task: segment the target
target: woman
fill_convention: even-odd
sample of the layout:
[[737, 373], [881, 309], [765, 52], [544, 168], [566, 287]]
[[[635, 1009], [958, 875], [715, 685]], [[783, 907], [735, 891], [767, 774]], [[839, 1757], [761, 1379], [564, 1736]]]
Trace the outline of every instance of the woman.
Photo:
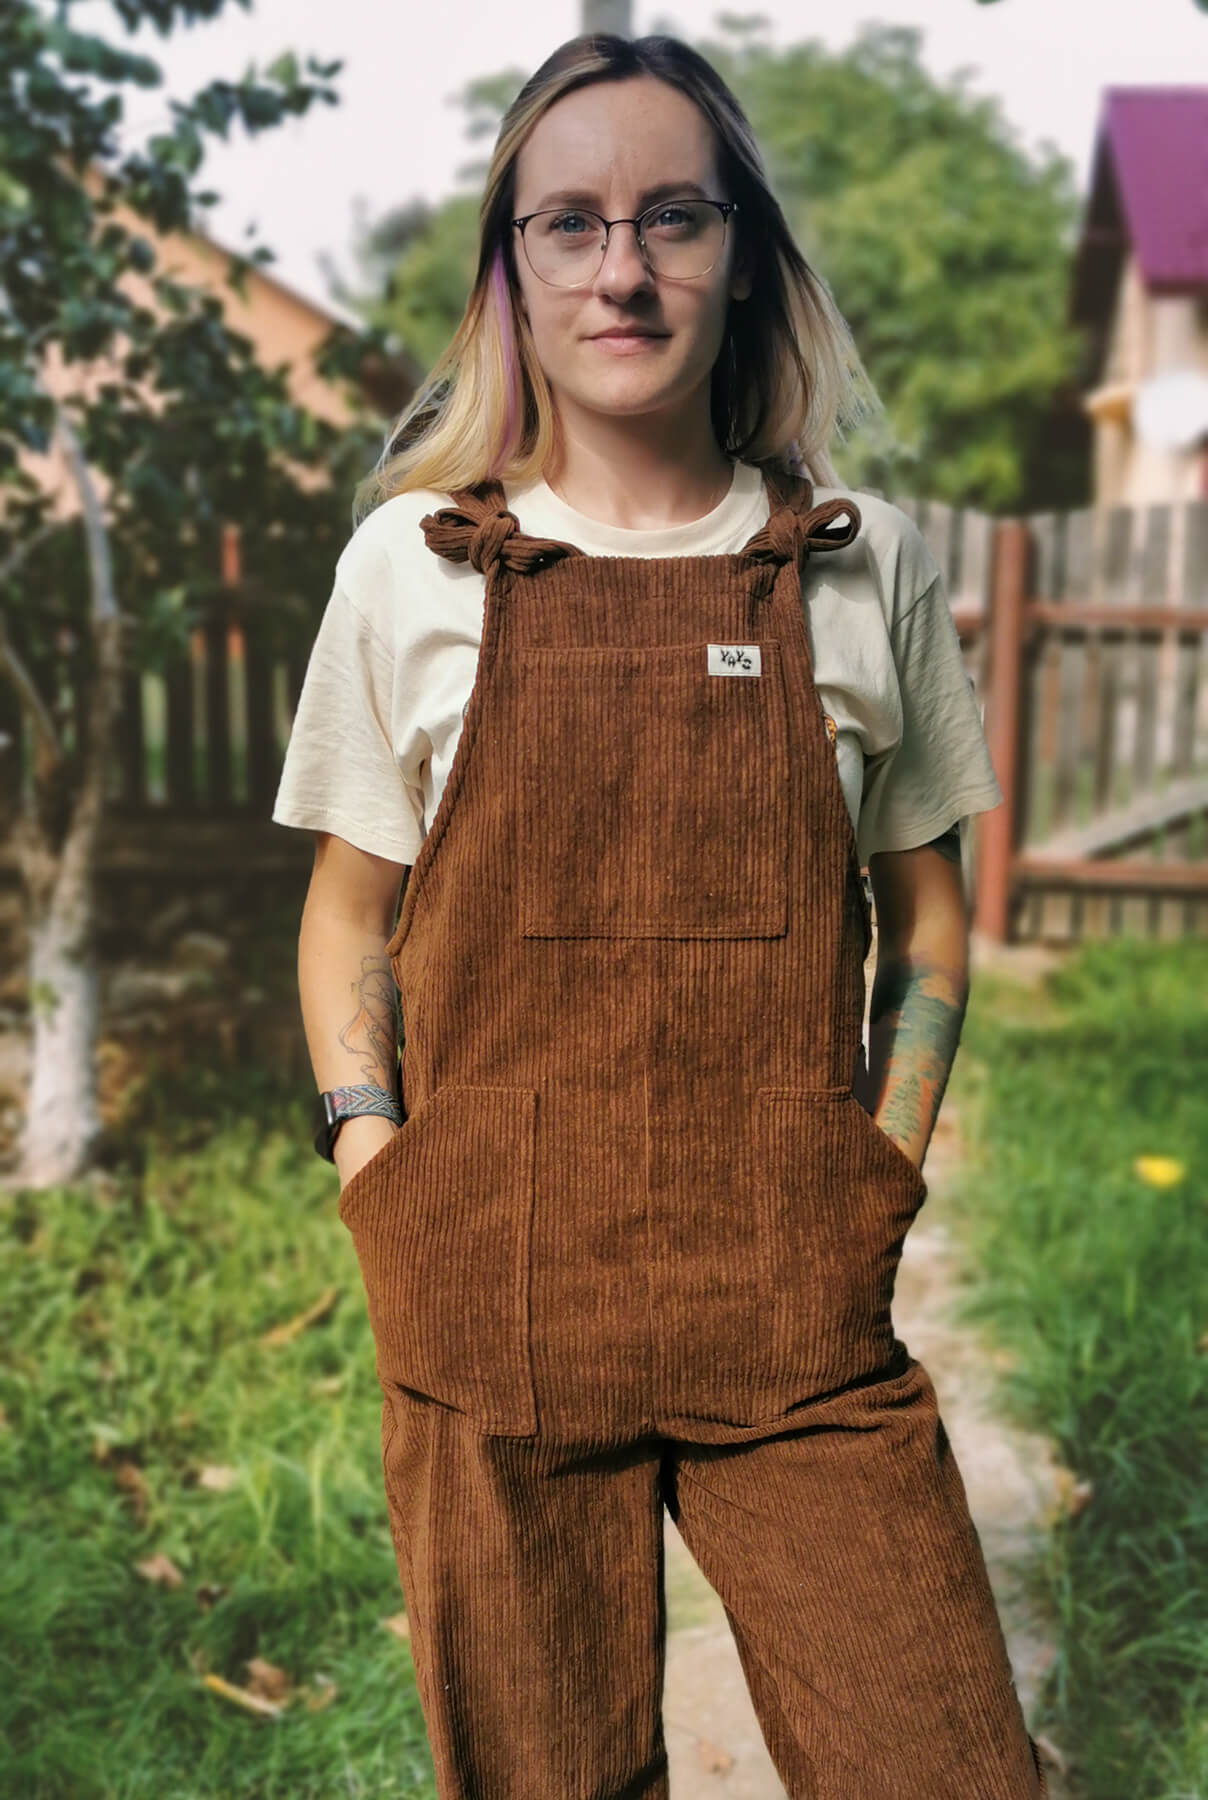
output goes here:
[[[563, 45], [526, 84], [501, 126], [482, 206], [478, 279], [452, 346], [393, 433], [338, 571], [301, 698], [274, 818], [319, 833], [298, 954], [303, 1013], [349, 1227], [365, 1281], [382, 1389], [384, 1483], [441, 1800], [666, 1795], [661, 1564], [664, 1504], [726, 1606], [765, 1737], [789, 1794], [859, 1800], [1026, 1800], [1043, 1791], [963, 1491], [925, 1370], [893, 1333], [889, 1307], [902, 1240], [926, 1193], [921, 1164], [961, 1027], [968, 953], [956, 821], [999, 799], [937, 569], [905, 515], [875, 497], [816, 487], [835, 420], [852, 413], [854, 355], [826, 291], [793, 244], [739, 105], [707, 63], [676, 39], [590, 36]], [[869, 1065], [860, 1040], [869, 921], [861, 862], [869, 864], [880, 931]], [[395, 984], [405, 1039], [397, 1088]]]

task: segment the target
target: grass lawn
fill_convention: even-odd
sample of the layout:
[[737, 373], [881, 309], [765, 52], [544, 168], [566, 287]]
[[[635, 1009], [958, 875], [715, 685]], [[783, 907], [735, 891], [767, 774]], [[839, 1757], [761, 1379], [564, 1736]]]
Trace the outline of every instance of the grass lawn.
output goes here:
[[[381, 1621], [404, 1610], [381, 1490], [378, 1387], [355, 1254], [336, 1214], [337, 1174], [314, 1155], [300, 1088], [192, 1069], [180, 1085], [154, 1084], [153, 1113], [131, 1130], [143, 1167], [115, 1172], [111, 1192], [77, 1186], [19, 1196], [0, 1212], [0, 1637], [0, 1791], [23, 1800], [238, 1800], [425, 1797], [435, 1794], [408, 1646]], [[281, 1670], [290, 1687], [280, 1717], [259, 1717], [204, 1685], [207, 1671], [246, 1691], [254, 1658]], [[274, 1348], [262, 1334], [301, 1315], [337, 1289], [323, 1316]]]
[[[1074, 1475], [1091, 1486], [1056, 1531], [1048, 1575], [1062, 1633], [1050, 1700], [1053, 1737], [1074, 1757], [1073, 1773], [1086, 1800], [1205, 1800], [1208, 1795], [1208, 943], [1088, 945], [1035, 991], [987, 975], [977, 978], [954, 1083], [967, 1136], [967, 1170], [956, 1203], [971, 1252], [967, 1315], [987, 1323], [1015, 1358], [1004, 1396], [1021, 1418], [1051, 1434]], [[1171, 1161], [1138, 1170], [1138, 1157]]]

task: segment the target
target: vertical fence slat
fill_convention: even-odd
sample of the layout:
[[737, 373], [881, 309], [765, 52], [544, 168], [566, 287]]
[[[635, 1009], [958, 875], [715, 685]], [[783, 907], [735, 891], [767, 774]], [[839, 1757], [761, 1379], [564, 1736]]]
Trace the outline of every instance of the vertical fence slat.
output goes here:
[[[1031, 727], [1027, 752], [1029, 779], [1023, 792], [1024, 818], [1020, 836], [1023, 843], [1039, 839], [1052, 827], [1054, 770], [1059, 709], [1061, 634], [1049, 628], [1035, 634], [1029, 656], [1029, 688], [1026, 710]], [[1030, 598], [1052, 600], [1057, 591], [1058, 514], [1037, 514], [1030, 519], [1033, 550]]]
[[205, 685], [206, 797], [209, 808], [226, 811], [232, 804], [231, 752], [227, 665], [228, 647], [228, 608], [224, 601], [218, 600], [203, 628], [205, 655]]
[[133, 810], [141, 809], [148, 799], [147, 764], [141, 678], [137, 670], [127, 669], [121, 679], [121, 704], [115, 724], [115, 759], [120, 770], [119, 804]]
[[[1095, 748], [1093, 798], [1096, 811], [1108, 810], [1115, 797], [1115, 781], [1119, 736], [1119, 709], [1121, 678], [1121, 648], [1117, 634], [1109, 629], [1099, 632], [1097, 680], [1097, 724]], [[1128, 593], [1134, 518], [1133, 509], [1119, 505], [1111, 509], [1108, 519], [1103, 564], [1103, 591], [1109, 603], [1124, 604]]]
[[257, 616], [247, 618], [244, 634], [245, 684], [248, 804], [257, 812], [267, 816], [276, 787], [276, 757], [274, 721], [271, 702], [273, 661], [265, 643], [261, 622]]
[[[1152, 785], [1158, 761], [1158, 699], [1160, 644], [1155, 638], [1139, 641], [1137, 648], [1137, 680], [1133, 766], [1134, 790], [1146, 790]], [[1160, 606], [1165, 603], [1168, 591], [1171, 514], [1169, 506], [1155, 505], [1147, 510], [1141, 568], [1139, 600], [1144, 604]]]
[[[1197, 633], [1180, 633], [1178, 639], [1175, 666], [1172, 732], [1172, 769], [1177, 774], [1189, 773], [1197, 759], [1197, 716], [1201, 690], [1204, 637]], [[1202, 605], [1208, 592], [1208, 500], [1186, 504], [1184, 511], [1183, 555], [1178, 599], [1185, 605]]]
[[[1056, 766], [1054, 771], [1052, 820], [1055, 827], [1068, 822], [1076, 807], [1082, 746], [1082, 728], [1085, 709], [1086, 646], [1083, 637], [1058, 634], [1060, 642], [1059, 709], [1056, 737]], [[1091, 588], [1092, 516], [1088, 508], [1068, 515], [1064, 537], [1064, 567], [1058, 600], [1074, 603], [1086, 599]]]
[[990, 616], [990, 687], [987, 696], [986, 735], [1004, 803], [980, 819], [976, 924], [991, 938], [1003, 942], [1009, 934], [1011, 861], [1017, 843], [1018, 809], [1016, 779], [1019, 742], [1020, 662], [1024, 603], [1027, 589], [1029, 536], [1024, 520], [1000, 520], [995, 530], [993, 594]]
[[186, 656], [174, 659], [166, 672], [164, 682], [166, 706], [165, 731], [165, 799], [168, 804], [191, 812], [195, 803], [194, 778], [194, 726], [192, 661]]

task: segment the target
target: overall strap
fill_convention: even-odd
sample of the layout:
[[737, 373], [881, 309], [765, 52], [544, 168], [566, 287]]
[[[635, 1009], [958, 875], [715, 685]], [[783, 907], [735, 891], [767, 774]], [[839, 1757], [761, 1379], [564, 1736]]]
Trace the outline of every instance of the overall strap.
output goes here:
[[793, 562], [799, 575], [810, 554], [846, 547], [857, 537], [862, 517], [853, 499], [838, 497], [813, 505], [813, 483], [805, 476], [786, 477], [765, 469], [770, 507], [768, 521], [744, 545], [742, 553], [763, 565], [755, 598], [765, 598], [770, 595], [779, 567]]
[[563, 557], [584, 555], [582, 551], [569, 542], [540, 538], [523, 534], [516, 516], [507, 510], [505, 490], [497, 479], [491, 478], [479, 484], [452, 492], [453, 503], [421, 518], [420, 524], [427, 546], [441, 557], [454, 562], [469, 562], [489, 579], [492, 575], [529, 573]]

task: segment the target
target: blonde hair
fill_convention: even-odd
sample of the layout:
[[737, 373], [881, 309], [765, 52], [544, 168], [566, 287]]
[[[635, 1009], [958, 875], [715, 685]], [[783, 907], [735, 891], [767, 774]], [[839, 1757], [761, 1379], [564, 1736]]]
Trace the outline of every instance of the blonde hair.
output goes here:
[[475, 281], [457, 330], [424, 382], [388, 431], [380, 458], [354, 492], [353, 525], [390, 497], [419, 487], [449, 493], [491, 477], [523, 483], [544, 473], [556, 454], [558, 439], [554, 403], [525, 318], [517, 303], [513, 229], [516, 158], [541, 116], [564, 94], [592, 83], [650, 74], [683, 92], [702, 109], [718, 137], [720, 178], [738, 204], [739, 253], [752, 277], [751, 297], [730, 304], [724, 339], [712, 376], [711, 415], [718, 442], [728, 455], [802, 474], [825, 485], [838, 485], [827, 445], [880, 406], [830, 289], [804, 258], [773, 194], [752, 128], [732, 91], [702, 55], [675, 37], [657, 34], [633, 40], [596, 32], [564, 42], [529, 78], [502, 119], [479, 208], [479, 252]]

